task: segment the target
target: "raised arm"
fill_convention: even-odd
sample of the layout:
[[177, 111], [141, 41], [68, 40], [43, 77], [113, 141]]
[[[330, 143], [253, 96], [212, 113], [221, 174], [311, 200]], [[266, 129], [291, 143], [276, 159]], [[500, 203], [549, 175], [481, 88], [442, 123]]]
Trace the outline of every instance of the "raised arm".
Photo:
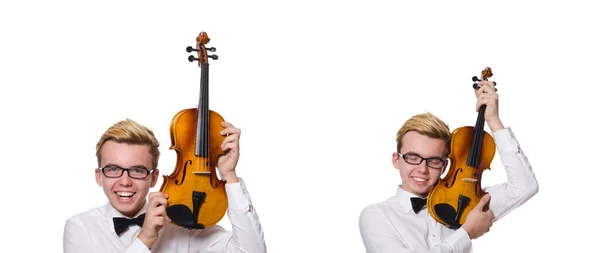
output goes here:
[[251, 252], [260, 253], [267, 252], [265, 243], [263, 230], [260, 223], [258, 215], [252, 204], [250, 197], [242, 179], [240, 178], [238, 183], [226, 184], [226, 187], [229, 205], [227, 213], [232, 225], [232, 231], [227, 231], [218, 225], [205, 230], [199, 230], [193, 235], [192, 242], [192, 249], [209, 253], [234, 253]]
[[475, 94], [477, 98], [477, 108], [484, 104], [487, 106], [484, 117], [492, 132], [496, 145], [498, 153], [507, 175], [507, 182], [487, 187], [483, 189], [491, 195], [490, 208], [494, 215], [494, 221], [497, 221], [533, 197], [538, 191], [538, 183], [528, 160], [520, 146], [514, 134], [510, 128], [505, 128], [498, 115], [498, 96], [492, 82], [486, 81], [481, 81], [479, 89], [475, 90]]
[[258, 253], [267, 252], [265, 243], [263, 230], [259, 220], [258, 215], [252, 204], [252, 202], [243, 180], [237, 177], [236, 170], [237, 163], [239, 159], [239, 141], [241, 133], [240, 129], [227, 122], [223, 122], [222, 126], [226, 128], [220, 133], [227, 136], [223, 141], [221, 146], [226, 155], [220, 156], [217, 165], [221, 178], [227, 182], [225, 186], [229, 205], [227, 213], [232, 225], [232, 231], [218, 239], [218, 242], [209, 248], [216, 250], [206, 252], [223, 252], [227, 253], [248, 252]]

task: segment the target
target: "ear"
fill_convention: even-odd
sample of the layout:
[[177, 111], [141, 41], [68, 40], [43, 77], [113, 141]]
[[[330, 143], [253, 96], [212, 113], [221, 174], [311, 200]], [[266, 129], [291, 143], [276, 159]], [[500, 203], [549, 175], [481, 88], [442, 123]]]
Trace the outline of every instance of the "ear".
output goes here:
[[397, 169], [399, 169], [399, 161], [400, 157], [398, 153], [396, 152], [395, 151], [392, 155], [392, 160], [393, 166]]
[[151, 181], [150, 186], [151, 188], [155, 186], [157, 182], [159, 174], [159, 170], [157, 169], [153, 171], [151, 175]]
[[101, 173], [99, 168], [96, 168], [95, 171], [95, 175], [96, 181], [99, 186], [102, 186], [101, 181]]

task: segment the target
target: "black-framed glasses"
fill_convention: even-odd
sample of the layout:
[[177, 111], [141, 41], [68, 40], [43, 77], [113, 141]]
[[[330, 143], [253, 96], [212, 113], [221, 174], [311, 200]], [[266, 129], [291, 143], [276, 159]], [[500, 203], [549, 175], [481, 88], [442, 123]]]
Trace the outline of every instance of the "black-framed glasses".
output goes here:
[[431, 167], [429, 168], [439, 169], [443, 168], [446, 164], [446, 160], [437, 157], [425, 158], [422, 157], [416, 154], [409, 153], [407, 154], [402, 154], [398, 152], [397, 153], [408, 163], [414, 165], [420, 165], [424, 159], [426, 162], [426, 166]]
[[154, 170], [148, 171], [147, 169], [140, 167], [123, 168], [119, 166], [115, 165], [108, 165], [102, 168], [101, 169], [102, 172], [106, 177], [111, 178], [118, 178], [122, 176], [125, 171], [127, 171], [128, 176], [132, 178], [139, 179], [144, 179], [148, 177]]

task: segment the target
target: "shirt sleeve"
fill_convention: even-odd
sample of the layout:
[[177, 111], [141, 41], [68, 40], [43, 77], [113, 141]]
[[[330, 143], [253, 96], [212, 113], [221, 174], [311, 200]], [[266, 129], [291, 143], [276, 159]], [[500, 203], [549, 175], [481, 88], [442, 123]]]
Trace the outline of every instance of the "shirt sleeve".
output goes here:
[[138, 238], [136, 237], [134, 241], [127, 247], [125, 251], [121, 252], [124, 253], [151, 253], [150, 249]]
[[[257, 213], [252, 204], [252, 201], [243, 181], [240, 177], [238, 183], [229, 183], [225, 185], [228, 202], [228, 216], [231, 222], [232, 228], [231, 232], [223, 233], [225, 231], [219, 228], [219, 232], [215, 232], [211, 234], [218, 240], [202, 252], [216, 252], [235, 253], [240, 252], [267, 253], [264, 237], [264, 233]], [[206, 232], [203, 236], [207, 236]]]
[[[361, 212], [359, 220], [359, 226], [362, 239], [367, 253], [416, 253], [416, 251], [409, 249], [403, 237], [402, 232], [397, 231], [388, 220], [383, 213], [380, 208], [375, 205], [369, 205]], [[471, 241], [468, 235], [464, 229], [459, 228], [450, 236], [440, 243], [431, 247], [427, 253], [449, 253], [466, 252], [471, 246]], [[405, 233], [411, 233], [408, 227]]]
[[88, 235], [83, 228], [71, 220], [67, 220], [64, 228], [63, 241], [63, 249], [64, 253], [90, 253], [95, 252], [93, 245]]
[[521, 148], [513, 132], [509, 127], [495, 132], [494, 131], [493, 135], [500, 158], [505, 170], [507, 178], [507, 182], [486, 187], [484, 190], [489, 193], [491, 197], [489, 207], [494, 215], [494, 222], [500, 219], [533, 197], [538, 191], [538, 183], [527, 157]]

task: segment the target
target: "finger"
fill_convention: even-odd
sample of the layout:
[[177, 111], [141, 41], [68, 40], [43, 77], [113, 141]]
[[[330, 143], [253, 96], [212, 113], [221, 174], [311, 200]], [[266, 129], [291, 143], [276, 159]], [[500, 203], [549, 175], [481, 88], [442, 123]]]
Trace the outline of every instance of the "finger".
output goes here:
[[481, 96], [476, 102], [476, 112], [479, 112], [480, 107], [483, 105], [487, 105], [489, 100], [484, 96]]
[[238, 148], [238, 146], [234, 143], [230, 143], [232, 142], [224, 144], [222, 150], [225, 151], [229, 151], [231, 153], [236, 153], [236, 152]]
[[233, 134], [224, 138], [223, 142], [221, 143], [221, 147], [223, 148], [225, 144], [232, 143], [237, 143], [239, 139], [239, 135], [235, 134]]
[[491, 82], [485, 82], [480, 88], [481, 91], [485, 93], [496, 93], [496, 89]]
[[223, 121], [225, 122], [221, 122], [221, 125], [225, 128], [233, 127], [233, 125], [231, 123], [227, 122]]
[[167, 206], [168, 204], [167, 198], [162, 197], [164, 196], [160, 196], [155, 198], [159, 205], [162, 206]]
[[162, 205], [157, 207], [152, 208], [148, 208], [146, 215], [151, 221], [156, 221], [156, 218], [166, 216], [166, 210], [165, 206]]
[[[155, 216], [164, 216], [166, 215], [166, 211], [167, 205], [165, 204], [159, 204], [159, 205], [153, 208], [151, 214]], [[149, 213], [151, 212], [149, 211], [148, 211]]]
[[149, 205], [150, 207], [167, 206], [168, 204], [167, 198], [163, 197], [165, 196], [165, 194], [162, 194], [158, 195], [154, 195], [154, 196], [150, 198]]
[[490, 198], [491, 198], [489, 194], [485, 194], [481, 199], [477, 205], [476, 208], [480, 210], [483, 210], [484, 206], [489, 202]]
[[168, 198], [168, 194], [161, 192], [151, 192], [148, 196], [150, 199], [156, 197]]
[[491, 81], [480, 81], [475, 85], [479, 86], [474, 90], [476, 95], [480, 94], [481, 93], [487, 93], [496, 92], [497, 90], [495, 87], [494, 83]]
[[493, 88], [494, 87], [494, 83], [493, 81], [485, 80], [484, 81], [480, 81], [480, 84], [483, 86], [488, 86]]
[[153, 216], [166, 216], [166, 207], [164, 205], [160, 205], [162, 206], [159, 206], [155, 208], [154, 209], [152, 213]]
[[482, 93], [482, 94], [478, 96], [476, 103], [476, 108], [478, 112], [480, 106], [484, 104], [488, 105], [486, 106], [490, 106], [494, 105], [492, 103], [497, 100], [497, 94], [492, 94]]
[[478, 84], [478, 88], [474, 90], [474, 93], [477, 98], [481, 96], [483, 94], [485, 94], [484, 89], [482, 87], [483, 84], [478, 83], [477, 86]]
[[160, 229], [160, 228], [164, 227], [164, 226], [166, 223], [166, 219], [165, 219], [162, 217], [156, 217], [156, 218], [152, 220], [152, 222], [155, 226], [156, 227]]
[[232, 126], [228, 127], [227, 127], [220, 132], [221, 135], [230, 135], [237, 134], [239, 137], [241, 134], [241, 130]]

